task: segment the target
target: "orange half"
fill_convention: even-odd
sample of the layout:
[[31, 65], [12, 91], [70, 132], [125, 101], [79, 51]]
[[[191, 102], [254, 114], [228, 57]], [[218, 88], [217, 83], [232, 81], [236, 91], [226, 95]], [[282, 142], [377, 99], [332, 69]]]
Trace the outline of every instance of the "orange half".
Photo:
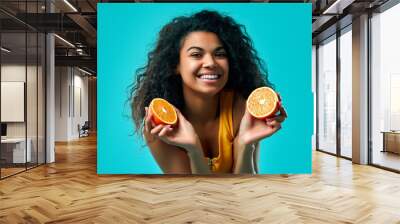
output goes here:
[[177, 120], [177, 114], [175, 110], [174, 106], [167, 101], [161, 98], [154, 98], [151, 102], [149, 107], [151, 110], [153, 114], [153, 120], [155, 124], [165, 124], [172, 125], [176, 124]]
[[278, 96], [275, 91], [268, 87], [261, 87], [256, 89], [250, 94], [250, 95], [247, 100], [247, 109], [252, 116], [256, 118], [261, 119], [267, 118], [274, 115], [277, 112], [278, 108], [278, 104], [279, 100]]

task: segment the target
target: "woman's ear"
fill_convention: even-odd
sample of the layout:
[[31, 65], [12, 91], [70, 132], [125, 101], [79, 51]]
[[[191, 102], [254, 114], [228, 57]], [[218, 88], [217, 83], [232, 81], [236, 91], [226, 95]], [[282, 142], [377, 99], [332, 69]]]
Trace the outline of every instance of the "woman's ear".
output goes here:
[[178, 64], [175, 70], [175, 72], [178, 76], [180, 73], [180, 65]]

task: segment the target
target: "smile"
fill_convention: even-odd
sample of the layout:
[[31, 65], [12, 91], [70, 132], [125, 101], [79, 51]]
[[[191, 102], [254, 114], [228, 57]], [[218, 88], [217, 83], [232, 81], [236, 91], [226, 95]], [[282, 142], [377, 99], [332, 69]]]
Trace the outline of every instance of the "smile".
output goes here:
[[216, 80], [220, 78], [221, 78], [222, 75], [220, 74], [200, 74], [196, 76], [199, 78], [205, 80]]

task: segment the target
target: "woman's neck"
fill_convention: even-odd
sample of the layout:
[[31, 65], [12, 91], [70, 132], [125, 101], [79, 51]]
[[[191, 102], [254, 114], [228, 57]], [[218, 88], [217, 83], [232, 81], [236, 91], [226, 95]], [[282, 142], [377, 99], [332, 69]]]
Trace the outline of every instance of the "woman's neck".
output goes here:
[[183, 112], [188, 120], [193, 123], [200, 124], [205, 124], [216, 119], [217, 117], [219, 102], [219, 94], [212, 96], [208, 96], [202, 95], [190, 90], [183, 88], [183, 94], [185, 103], [185, 107]]

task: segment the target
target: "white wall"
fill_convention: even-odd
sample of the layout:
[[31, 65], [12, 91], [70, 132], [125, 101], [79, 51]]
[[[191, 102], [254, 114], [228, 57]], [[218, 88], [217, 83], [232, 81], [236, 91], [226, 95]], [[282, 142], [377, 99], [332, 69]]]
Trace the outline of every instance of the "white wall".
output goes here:
[[70, 80], [68, 67], [56, 67], [55, 70], [55, 141], [67, 141], [69, 137], [68, 136], [68, 131], [69, 127], [68, 123], [69, 111], [68, 112], [69, 105], [68, 101], [70, 96], [68, 96]]
[[[5, 108], [1, 110], [1, 122], [25, 122], [24, 113], [25, 104], [24, 106], [25, 98], [25, 82], [7, 82], [1, 81], [1, 108]], [[36, 104], [35, 107], [36, 109]]]
[[[1, 66], [1, 81], [18, 81], [25, 82], [25, 77], [26, 73], [25, 69], [25, 63], [24, 65], [14, 64], [6, 64]], [[7, 123], [7, 136], [10, 137], [25, 137], [25, 123], [23, 122], [10, 122], [12, 123]], [[7, 108], [1, 108], [1, 110], [7, 110]], [[30, 69], [28, 66], [28, 70]]]
[[79, 138], [78, 128], [78, 124], [83, 125], [88, 119], [88, 78], [81, 72], [75, 68], [69, 67], [56, 67], [55, 100], [55, 121], [56, 125], [55, 138], [56, 141], [67, 141]]
[[[76, 138], [77, 138], [79, 134], [77, 128], [78, 124], [83, 125], [85, 121], [88, 121], [88, 77], [86, 76], [81, 76], [84, 75], [77, 70], [74, 70], [75, 75], [74, 76], [74, 93], [73, 91], [74, 97], [73, 95], [74, 101], [74, 106], [72, 116], [73, 114], [72, 125], [72, 130], [71, 134]], [[79, 72], [77, 76], [77, 71]]]

